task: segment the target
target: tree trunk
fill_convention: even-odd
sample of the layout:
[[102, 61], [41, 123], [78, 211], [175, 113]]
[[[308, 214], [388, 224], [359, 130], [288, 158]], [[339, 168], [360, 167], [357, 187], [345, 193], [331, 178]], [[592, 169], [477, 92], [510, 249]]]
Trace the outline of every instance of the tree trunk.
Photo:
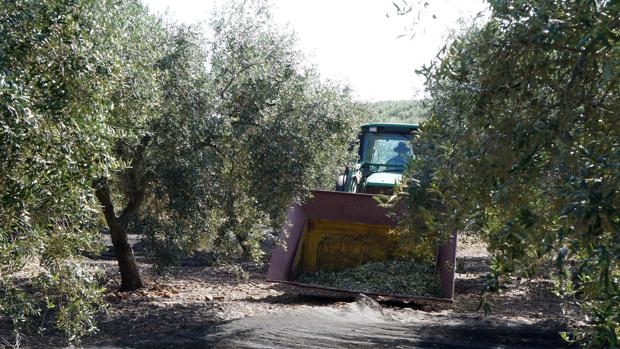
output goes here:
[[101, 204], [104, 215], [109, 228], [113, 245], [121, 274], [121, 285], [120, 290], [125, 291], [131, 291], [144, 287], [137, 267], [132, 249], [128, 241], [127, 231], [128, 221], [122, 214], [120, 218], [116, 216], [110, 194], [107, 178], [103, 177], [94, 182], [95, 192], [98, 199]]
[[150, 134], [146, 134], [142, 138], [139, 144], [135, 149], [132, 159], [132, 166], [128, 169], [126, 174], [130, 189], [127, 193], [127, 204], [119, 216], [117, 216], [113, 204], [110, 193], [110, 188], [107, 177], [102, 177], [96, 180], [93, 184], [96, 196], [101, 204], [104, 215], [109, 228], [121, 275], [121, 285], [120, 289], [124, 291], [132, 291], [144, 286], [140, 276], [134, 256], [133, 251], [128, 241], [127, 230], [129, 223], [139, 210], [145, 196], [145, 189], [144, 170], [143, 166], [145, 150], [151, 139]]
[[128, 225], [120, 223], [110, 229], [111, 236], [121, 275], [121, 285], [120, 290], [125, 291], [132, 291], [143, 287], [143, 285], [131, 246], [128, 242], [126, 226]]

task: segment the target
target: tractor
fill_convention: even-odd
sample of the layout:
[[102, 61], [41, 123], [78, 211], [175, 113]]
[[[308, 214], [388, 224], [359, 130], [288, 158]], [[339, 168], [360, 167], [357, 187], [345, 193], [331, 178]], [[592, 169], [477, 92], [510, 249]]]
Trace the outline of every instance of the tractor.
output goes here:
[[414, 124], [380, 123], [369, 123], [361, 126], [361, 131], [359, 135], [359, 144], [358, 159], [354, 165], [345, 169], [345, 173], [337, 179], [336, 191], [356, 193], [383, 194], [390, 191], [401, 179], [406, 166], [413, 155], [409, 145], [411, 138], [418, 130], [418, 126]]
[[[273, 251], [266, 281], [291, 284], [296, 286], [345, 294], [357, 294], [359, 290], [329, 288], [301, 283], [295, 280], [303, 273], [312, 273], [322, 270], [330, 271], [357, 266], [372, 261], [379, 261], [402, 257], [402, 245], [397, 234], [392, 234], [404, 209], [404, 202], [391, 207], [380, 206], [373, 196], [390, 192], [401, 179], [407, 164], [413, 156], [409, 141], [418, 131], [417, 124], [372, 123], [361, 126], [359, 137], [359, 157], [337, 180], [336, 191], [313, 190], [311, 198], [300, 204], [295, 204], [287, 209], [287, 219], [280, 236], [281, 242]], [[443, 296], [438, 298], [365, 292], [368, 296], [385, 297], [390, 299], [423, 302], [451, 302], [453, 298], [456, 248], [456, 232], [452, 237], [435, 251], [436, 259], [436, 272], [441, 281]]]

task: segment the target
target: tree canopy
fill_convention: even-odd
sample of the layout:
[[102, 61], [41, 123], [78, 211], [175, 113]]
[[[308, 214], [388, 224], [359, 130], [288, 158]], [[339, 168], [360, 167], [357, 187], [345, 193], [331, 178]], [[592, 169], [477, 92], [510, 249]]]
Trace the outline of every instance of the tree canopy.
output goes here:
[[394, 101], [381, 101], [367, 104], [368, 110], [366, 115], [363, 121], [372, 122], [382, 121], [387, 122], [410, 123], [419, 123], [426, 118], [427, 109], [424, 105], [424, 102], [420, 100], [398, 100]]
[[464, 229], [476, 232], [485, 238], [493, 255], [488, 290], [498, 290], [507, 275], [533, 275], [550, 264], [557, 266], [558, 290], [565, 295], [578, 297], [592, 331], [584, 335], [590, 346], [617, 347], [620, 333], [620, 136], [620, 3], [587, 1], [490, 1], [491, 15], [487, 23], [467, 29], [450, 43], [436, 61], [420, 72], [426, 76], [432, 117], [423, 124], [421, 135], [415, 140], [416, 158], [410, 172], [408, 215], [404, 219], [405, 229], [420, 239], [445, 237], [454, 229]]
[[[95, 282], [93, 273], [76, 262], [79, 255], [99, 249], [99, 233], [96, 225], [98, 208], [91, 188], [94, 178], [125, 166], [113, 153], [113, 147], [120, 135], [127, 140], [135, 139], [145, 120], [140, 112], [130, 115], [118, 112], [124, 106], [113, 103], [117, 94], [127, 93], [129, 97], [151, 100], [151, 95], [132, 95], [129, 82], [154, 84], [138, 66], [148, 63], [153, 51], [138, 50], [133, 44], [147, 36], [156, 37], [157, 20], [147, 16], [141, 4], [131, 1], [89, 1], [77, 2], [3, 1], [0, 8], [0, 93], [2, 118], [0, 122], [0, 147], [3, 160], [0, 164], [0, 281], [2, 285], [0, 309], [12, 319], [16, 330], [36, 318], [44, 308], [53, 308], [61, 304], [56, 319], [56, 324], [72, 338], [91, 332], [94, 328], [93, 316], [101, 291]], [[24, 292], [27, 287], [20, 271], [33, 259], [38, 262], [32, 282], [42, 293]]]
[[[4, 161], [0, 165], [0, 308], [12, 321], [17, 332], [36, 320], [47, 327], [50, 319], [73, 340], [96, 330], [93, 316], [100, 308], [102, 290], [95, 271], [84, 266], [84, 255], [95, 256], [101, 247], [100, 232], [110, 232], [121, 274], [121, 289], [133, 290], [143, 285], [127, 236], [131, 232], [142, 234], [151, 256], [164, 265], [173, 265], [179, 256], [205, 247], [215, 252], [219, 261], [231, 261], [240, 254], [256, 257], [267, 225], [281, 225], [285, 207], [303, 198], [311, 188], [324, 188], [333, 182], [341, 164], [347, 162], [358, 107], [344, 87], [325, 81], [306, 63], [291, 33], [273, 24], [266, 1], [234, 2], [220, 11], [211, 21], [213, 37], [205, 37], [200, 27], [173, 25], [150, 14], [139, 0], [72, 1], [8, 0], [0, 2], [0, 149]], [[42, 315], [50, 308], [52, 316]]]

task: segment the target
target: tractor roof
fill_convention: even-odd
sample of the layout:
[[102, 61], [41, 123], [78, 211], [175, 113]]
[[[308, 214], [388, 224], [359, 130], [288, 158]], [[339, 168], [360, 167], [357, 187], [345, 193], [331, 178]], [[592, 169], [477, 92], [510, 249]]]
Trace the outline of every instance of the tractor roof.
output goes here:
[[[363, 132], [384, 132], [405, 133], [410, 133], [418, 130], [419, 126], [416, 124], [392, 123], [386, 123], [379, 122], [375, 123], [368, 123], [361, 126]], [[374, 130], [370, 130], [370, 128], [377, 128]]]

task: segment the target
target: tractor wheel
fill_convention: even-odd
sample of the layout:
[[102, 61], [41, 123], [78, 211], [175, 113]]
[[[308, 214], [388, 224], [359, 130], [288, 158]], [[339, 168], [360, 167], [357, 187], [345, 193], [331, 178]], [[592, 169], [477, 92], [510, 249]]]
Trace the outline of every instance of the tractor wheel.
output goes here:
[[356, 179], [354, 179], [352, 180], [351, 189], [351, 193], [357, 193], [358, 191], [358, 184]]
[[336, 186], [335, 191], [343, 192], [346, 181], [346, 176], [344, 175], [342, 175], [338, 177]]

